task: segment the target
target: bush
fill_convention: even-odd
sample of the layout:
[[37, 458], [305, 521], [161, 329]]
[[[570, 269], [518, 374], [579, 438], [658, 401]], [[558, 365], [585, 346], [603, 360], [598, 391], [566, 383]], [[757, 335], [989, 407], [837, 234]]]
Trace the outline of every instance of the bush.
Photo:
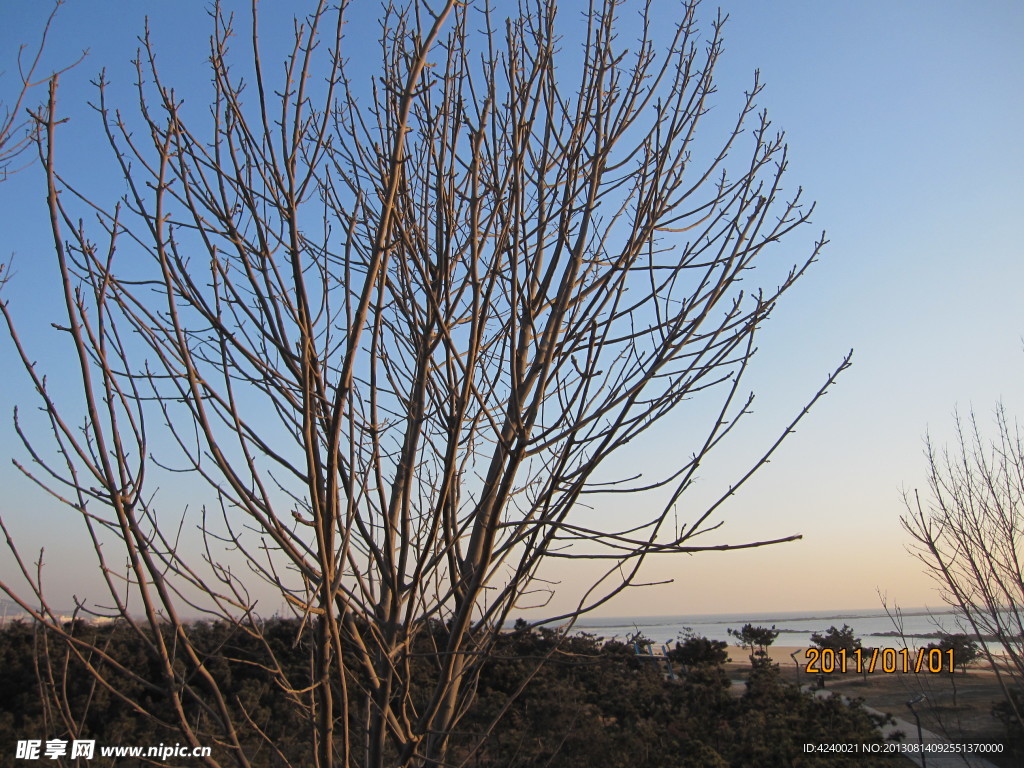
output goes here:
[[[477, 698], [452, 735], [454, 764], [464, 759], [477, 768], [524, 768], [549, 764], [565, 768], [697, 768], [792, 766], [801, 760], [803, 742], [879, 741], [876, 723], [857, 703], [849, 705], [837, 698], [817, 700], [782, 679], [774, 667], [755, 667], [743, 697], [730, 696], [731, 683], [722, 664], [728, 659], [725, 643], [691, 636], [676, 644], [668, 656], [683, 669], [677, 681], [665, 680], [663, 665], [635, 654], [631, 645], [583, 634], [563, 639], [554, 630], [517, 625], [514, 631], [501, 635], [492, 647], [477, 686]], [[305, 764], [310, 744], [295, 702], [272, 684], [265, 668], [251, 662], [257, 650], [251, 637], [219, 622], [190, 628], [208, 651], [206, 666], [223, 690], [231, 692], [230, 707], [244, 706], [293, 764]], [[0, 743], [8, 746], [27, 733], [39, 733], [41, 738], [68, 738], [47, 724], [34, 671], [42, 646], [32, 626], [14, 621], [0, 631]], [[94, 687], [79, 660], [67, 660], [66, 707], [84, 725], [79, 737], [110, 745], [176, 741], [174, 730], [160, 732], [123, 702]], [[140, 637], [114, 624], [100, 627], [84, 624], [74, 629], [119, 649], [120, 657], [133, 659], [133, 670], [148, 680], [160, 680]], [[282, 662], [298, 671], [308, 649], [298, 622], [278, 619], [267, 623], [264, 634]], [[277, 766], [280, 762], [253, 743], [249, 758], [253, 768]], [[412, 672], [426, 683], [435, 672], [425, 661]], [[848, 765], [839, 757], [822, 757], [813, 763], [819, 767]], [[446, 629], [439, 625], [420, 639], [424, 643], [437, 642]], [[159, 693], [147, 694], [140, 688], [133, 695], [152, 695], [159, 711]], [[532, 682], [520, 692], [521, 681], [532, 674]], [[193, 719], [206, 716], [198, 709], [186, 714]], [[477, 750], [479, 739], [489, 732], [491, 737]], [[358, 669], [348, 671], [357, 685]]]

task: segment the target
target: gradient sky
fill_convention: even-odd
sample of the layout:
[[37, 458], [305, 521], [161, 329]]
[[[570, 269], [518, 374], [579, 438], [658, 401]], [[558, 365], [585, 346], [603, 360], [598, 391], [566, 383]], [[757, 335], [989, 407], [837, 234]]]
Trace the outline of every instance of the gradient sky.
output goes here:
[[[1001, 398], [1011, 414], [1024, 414], [1024, 301], [1024, 251], [1018, 231], [1024, 219], [1024, 56], [1024, 4], [1012, 0], [968, 3], [877, 0], [848, 3], [790, 0], [722, 3], [729, 17], [717, 79], [722, 108], [730, 111], [758, 68], [767, 86], [759, 102], [790, 141], [790, 183], [818, 202], [813, 227], [826, 230], [831, 241], [819, 263], [787, 297], [761, 336], [754, 417], [746, 432], [704, 469], [693, 501], [728, 483], [743, 463], [790, 420], [852, 346], [855, 363], [762, 472], [724, 507], [722, 541], [742, 541], [801, 533], [797, 543], [738, 553], [711, 553], [652, 562], [645, 575], [673, 583], [634, 591], [601, 609], [604, 615], [690, 614], [878, 607], [880, 590], [902, 606], [939, 605], [940, 599], [907, 548], [899, 523], [902, 492], [924, 484], [923, 436], [928, 429], [940, 443], [950, 438], [954, 411], [976, 409], [984, 425]], [[95, 118], [84, 104], [93, 94], [89, 82], [102, 67], [121, 88], [131, 84], [130, 60], [147, 13], [169, 78], [200, 83], [209, 26], [204, 3], [139, 0], [69, 0], [57, 18], [46, 60], [51, 66], [66, 64], [89, 47], [87, 60], [62, 78], [61, 108], [82, 129], [68, 139], [69, 170], [99, 184], [113, 170], [95, 139]], [[14, 404], [33, 405], [8, 339], [0, 339], [0, 362], [7, 374], [0, 398], [0, 510], [28, 553], [45, 543], [53, 594], [83, 588], [86, 557], [78, 551], [78, 522], [33, 489], [9, 466], [8, 456], [23, 457], [9, 415]], [[46, 354], [48, 239], [42, 178], [36, 167], [0, 184], [0, 256], [13, 256], [17, 278], [6, 294], [17, 306], [27, 338]], [[49, 8], [38, 0], [2, 0], [0, 96], [13, 93], [13, 53], [21, 42], [34, 41]], [[673, 455], [671, 423], [648, 439], [639, 460], [661, 461]], [[281, 28], [288, 3], [264, 0], [268, 35]], [[555, 573], [567, 595], [586, 578], [585, 568]], [[13, 572], [6, 552], [0, 554], [0, 575]], [[361, 13], [371, 14], [379, 5], [356, 1]], [[705, 2], [700, 15], [709, 20], [717, 6]], [[792, 243], [794, 261], [807, 243]], [[655, 1], [670, 14], [676, 3]], [[582, 6], [562, 1], [563, 12]]]

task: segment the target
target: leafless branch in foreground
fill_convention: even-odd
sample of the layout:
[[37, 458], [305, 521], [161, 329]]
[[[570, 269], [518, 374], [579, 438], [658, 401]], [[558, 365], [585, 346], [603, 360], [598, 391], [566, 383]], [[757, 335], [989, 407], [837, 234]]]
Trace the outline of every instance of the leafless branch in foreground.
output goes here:
[[23, 111], [31, 89], [46, 82], [57, 74], [65, 72], [78, 64], [85, 58], [87, 51], [83, 52], [77, 60], [56, 73], [40, 78], [38, 74], [47, 39], [55, 18], [64, 0], [57, 0], [43, 27], [38, 44], [33, 50], [26, 44], [19, 47], [16, 64], [18, 82], [12, 99], [0, 102], [0, 183], [19, 168], [11, 168], [21, 154], [32, 146], [31, 121]]
[[[474, 698], [476, 675], [509, 614], [551, 592], [537, 570], [552, 557], [599, 561], [605, 573], [562, 619], [571, 620], [634, 584], [648, 556], [765, 545], [799, 536], [724, 545], [706, 541], [720, 504], [763, 464], [850, 360], [847, 356], [783, 433], [720, 499], [676, 529], [672, 511], [706, 457], [750, 410], [743, 384], [760, 326], [818, 255], [824, 238], [787, 270], [772, 262], [781, 239], [810, 220], [799, 191], [785, 197], [786, 145], [754, 103], [762, 87], [755, 77], [731, 128], [716, 144], [697, 137], [711, 105], [723, 18], [701, 34], [689, 2], [664, 47], [652, 41], [651, 27], [667, 23], [644, 7], [638, 41], [618, 39], [617, 2], [598, 3], [586, 16], [579, 46], [560, 39], [554, 2], [524, 2], [514, 19], [449, 0], [382, 10], [379, 69], [346, 60], [345, 9], [322, 3], [299, 24], [284, 68], [264, 66], [254, 2], [250, 32], [236, 34], [231, 17], [214, 10], [209, 110], [195, 111], [161, 77], [147, 33], [138, 61], [138, 113], [131, 118], [110, 106], [101, 76], [95, 105], [129, 194], [112, 206], [86, 199], [60, 170], [56, 77], [37, 123], [66, 318], [57, 323], [81, 382], [85, 413], [60, 403], [16, 331], [9, 301], [2, 311], [48, 421], [54, 445], [42, 448], [15, 414], [30, 457], [23, 471], [80, 514], [109, 591], [110, 610], [143, 639], [160, 669], [157, 686], [188, 745], [217, 744], [237, 765], [250, 766], [255, 744], [273, 750], [257, 714], [224, 694], [187, 617], [201, 613], [229, 623], [262, 645], [260, 664], [308, 723], [309, 766], [430, 766], [464, 764], [474, 749], [452, 749], [451, 737]], [[685, 402], [706, 417], [707, 430], [679, 442], [690, 446], [665, 476], [620, 479], [615, 460]], [[84, 645], [50, 612], [39, 578], [18, 554], [31, 594], [14, 598], [93, 671], [100, 687], [133, 672], [104, 649]], [[267, 586], [298, 616], [311, 656], [301, 674], [285, 666], [267, 635], [253, 595]], [[209, 506], [177, 526], [155, 490], [169, 476], [208, 489]], [[196, 525], [203, 531], [203, 550], [182, 542]], [[244, 40], [248, 56], [235, 59], [227, 44]]]

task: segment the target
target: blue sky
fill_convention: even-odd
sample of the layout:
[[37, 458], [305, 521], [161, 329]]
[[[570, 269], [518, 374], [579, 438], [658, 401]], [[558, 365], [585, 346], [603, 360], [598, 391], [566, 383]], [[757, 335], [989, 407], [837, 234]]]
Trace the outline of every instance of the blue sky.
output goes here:
[[[1017, 229], [1024, 218], [1024, 149], [1019, 137], [1024, 118], [1024, 6], [1017, 2], [829, 2], [723, 2], [730, 17], [717, 79], [722, 108], [730, 111], [758, 68], [767, 87], [759, 101], [790, 141], [790, 181], [818, 203], [814, 228], [827, 230], [831, 242], [812, 271], [787, 298], [761, 336], [755, 414], [748, 431], [704, 471], [695, 499], [730, 481], [736, 467], [789, 421], [850, 347], [855, 349], [854, 364], [768, 466], [723, 509], [726, 541], [802, 533], [798, 543], [743, 553], [697, 555], [652, 563], [646, 575], [673, 583], [634, 592], [603, 610], [609, 616], [877, 607], [879, 589], [904, 606], [940, 603], [906, 546], [899, 522], [902, 489], [924, 484], [923, 434], [929, 429], [942, 442], [950, 436], [953, 410], [975, 408], [986, 424], [997, 400], [1004, 400], [1011, 414], [1024, 414], [1024, 301], [1024, 249]], [[131, 57], [147, 13], [168, 75], [186, 90], [203, 82], [202, 66], [209, 27], [204, 4], [114, 0], [69, 0], [55, 23], [47, 61], [57, 67], [89, 47], [87, 60], [62, 78], [61, 106], [81, 130], [68, 131], [69, 171], [100, 189], [111, 170], [85, 101], [93, 96], [89, 82], [104, 67], [130, 107]], [[77, 535], [71, 517], [30, 488], [8, 465], [7, 456], [22, 455], [8, 417], [15, 402], [32, 405], [8, 340], [2, 339], [0, 362], [9, 373], [0, 398], [0, 510], [29, 551], [45, 542], [55, 591], [81, 584]], [[0, 255], [14, 258], [17, 279], [8, 292], [24, 320], [25, 335], [45, 360], [47, 237], [41, 175], [33, 168], [0, 185]], [[9, 73], [18, 43], [34, 39], [47, 11], [45, 2], [6, 0], [0, 46]], [[671, 424], [645, 446], [653, 461], [672, 454]], [[263, 0], [268, 35], [280, 27], [290, 4]], [[587, 577], [582, 570], [555, 573], [567, 595]], [[10, 73], [0, 83], [0, 95], [11, 94]], [[708, 20], [717, 6], [705, 2], [700, 13]], [[6, 556], [0, 556], [0, 573], [10, 574]], [[378, 4], [361, 3], [367, 17]], [[676, 3], [656, 2], [668, 14]]]

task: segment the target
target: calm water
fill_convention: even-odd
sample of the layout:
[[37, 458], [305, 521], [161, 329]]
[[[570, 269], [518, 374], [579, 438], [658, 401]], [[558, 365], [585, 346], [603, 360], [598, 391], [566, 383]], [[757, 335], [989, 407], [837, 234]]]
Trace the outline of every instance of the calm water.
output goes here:
[[[773, 625], [780, 633], [775, 644], [781, 646], [809, 646], [811, 633], [824, 633], [831, 625], [840, 628], [845, 624], [852, 627], [856, 635], [868, 646], [893, 645], [899, 639], [890, 635], [898, 630], [893, 620], [881, 609], [851, 611], [783, 612], [739, 614], [710, 614], [686, 616], [661, 616], [605, 618], [583, 617], [575, 626], [576, 631], [591, 633], [603, 638], [624, 640], [638, 632], [657, 643], [673, 642], [686, 631], [712, 639], [733, 642], [727, 629], [739, 629], [746, 623], [769, 627]], [[915, 644], [914, 635], [935, 638], [939, 632], [970, 632], [958, 615], [948, 609], [907, 609], [902, 612], [902, 630], [911, 644]], [[930, 639], [917, 638], [925, 645]]]

